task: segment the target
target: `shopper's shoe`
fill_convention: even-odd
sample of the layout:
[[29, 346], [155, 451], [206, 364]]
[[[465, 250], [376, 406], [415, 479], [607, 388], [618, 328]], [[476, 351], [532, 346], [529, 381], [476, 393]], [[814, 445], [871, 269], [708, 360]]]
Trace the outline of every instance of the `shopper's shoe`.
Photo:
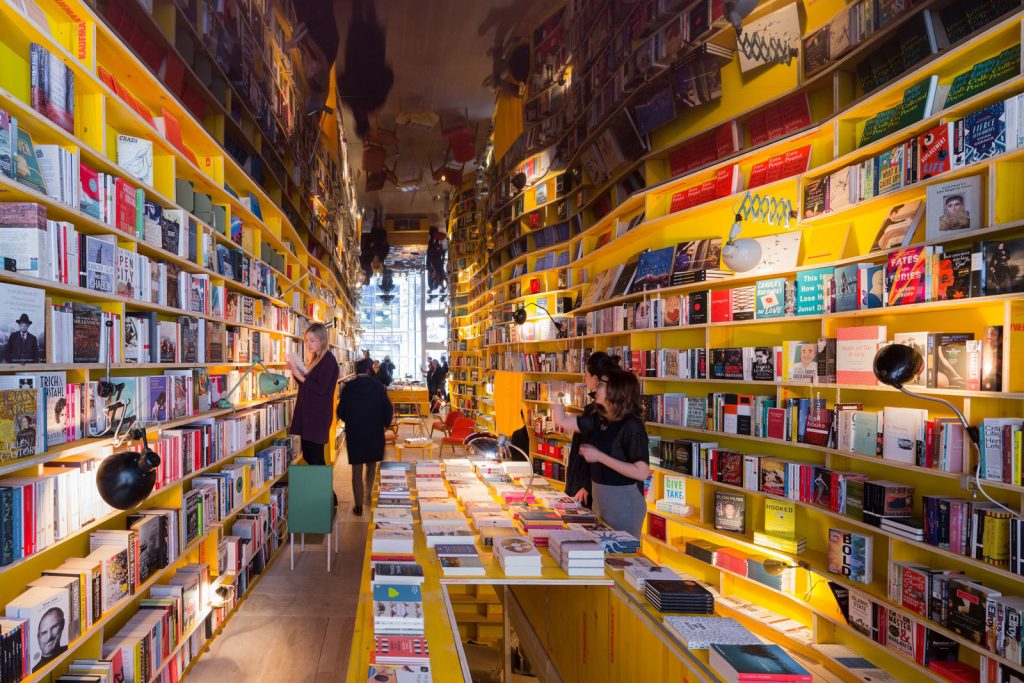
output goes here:
[[357, 516], [362, 516], [363, 509], [361, 505], [356, 505], [353, 509], [353, 514]]

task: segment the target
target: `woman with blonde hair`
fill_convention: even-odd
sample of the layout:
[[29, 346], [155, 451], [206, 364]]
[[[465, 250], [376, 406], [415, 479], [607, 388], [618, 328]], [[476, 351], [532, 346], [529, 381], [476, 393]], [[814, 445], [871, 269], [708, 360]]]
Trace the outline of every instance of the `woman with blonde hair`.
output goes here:
[[327, 329], [322, 323], [313, 323], [304, 334], [305, 362], [301, 362], [290, 354], [287, 360], [288, 365], [299, 386], [298, 395], [294, 409], [289, 434], [300, 436], [303, 458], [309, 465], [325, 465], [325, 446], [330, 440], [330, 430], [333, 419], [333, 398], [339, 375], [339, 365], [329, 350], [329, 339]]

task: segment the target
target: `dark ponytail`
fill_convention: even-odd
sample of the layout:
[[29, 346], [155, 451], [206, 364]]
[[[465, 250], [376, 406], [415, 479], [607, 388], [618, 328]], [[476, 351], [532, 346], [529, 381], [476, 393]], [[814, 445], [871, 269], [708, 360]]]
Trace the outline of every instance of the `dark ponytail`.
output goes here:
[[606, 353], [601, 351], [596, 351], [589, 356], [586, 362], [586, 370], [588, 374], [598, 377], [610, 370], [615, 369], [620, 369], [621, 358], [617, 355], [610, 356]]

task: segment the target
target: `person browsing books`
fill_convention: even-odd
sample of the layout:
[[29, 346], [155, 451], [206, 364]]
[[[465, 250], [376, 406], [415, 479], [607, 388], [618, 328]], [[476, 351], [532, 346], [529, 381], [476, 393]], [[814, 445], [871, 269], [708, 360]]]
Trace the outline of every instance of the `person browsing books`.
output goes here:
[[325, 445], [330, 441], [330, 430], [333, 419], [332, 411], [333, 397], [339, 376], [339, 365], [328, 349], [329, 342], [327, 329], [322, 323], [313, 323], [304, 335], [305, 363], [290, 354], [287, 361], [292, 374], [300, 384], [289, 433], [300, 436], [303, 458], [309, 465], [325, 465]]
[[640, 539], [646, 507], [642, 486], [649, 474], [648, 438], [642, 417], [643, 413], [639, 383], [632, 373], [613, 368], [603, 372], [596, 386], [596, 401], [598, 408], [594, 416], [586, 419], [582, 416], [576, 420], [583, 439], [579, 454], [589, 464], [594, 508], [604, 523], [613, 529], [627, 532]]
[[[556, 425], [565, 431], [573, 434], [567, 461], [565, 491], [583, 505], [589, 504], [592, 494], [589, 465], [580, 455], [580, 448], [583, 442], [582, 436], [577, 427], [577, 416], [568, 416], [561, 402], [554, 405], [554, 418]], [[584, 408], [582, 417], [588, 420], [593, 419], [599, 406], [593, 400], [601, 376], [609, 370], [619, 368], [620, 356], [611, 356], [601, 351], [596, 351], [587, 358], [584, 379], [588, 397], [592, 400]]]
[[385, 445], [385, 433], [393, 419], [393, 408], [385, 386], [371, 376], [373, 362], [365, 357], [356, 363], [357, 376], [345, 384], [341, 391], [337, 409], [337, 417], [345, 422], [347, 452], [351, 470], [354, 503], [353, 514], [362, 515], [363, 502], [370, 502], [377, 463], [383, 460]]

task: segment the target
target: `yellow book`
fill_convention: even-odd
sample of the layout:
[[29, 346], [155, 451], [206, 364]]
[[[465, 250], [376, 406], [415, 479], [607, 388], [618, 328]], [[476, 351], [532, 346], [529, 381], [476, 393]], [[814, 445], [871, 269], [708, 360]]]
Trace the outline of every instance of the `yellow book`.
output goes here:
[[794, 501], [782, 501], [769, 498], [765, 500], [764, 507], [765, 533], [779, 538], [796, 539], [796, 506]]

